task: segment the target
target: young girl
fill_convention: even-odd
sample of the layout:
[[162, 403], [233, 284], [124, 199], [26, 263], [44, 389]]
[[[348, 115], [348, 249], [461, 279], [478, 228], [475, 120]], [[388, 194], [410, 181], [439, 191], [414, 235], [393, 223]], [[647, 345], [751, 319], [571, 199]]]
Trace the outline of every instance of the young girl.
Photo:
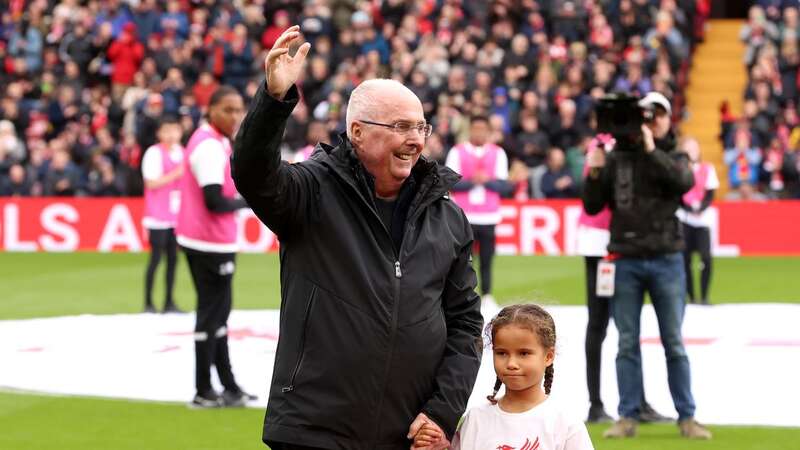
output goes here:
[[[507, 306], [487, 325], [486, 334], [493, 346], [494, 364], [497, 380], [493, 394], [488, 397], [489, 403], [472, 409], [467, 414], [452, 441], [451, 450], [583, 450], [594, 449], [586, 428], [580, 419], [571, 419], [552, 402], [548, 400], [554, 372], [553, 366], [556, 338], [555, 325], [551, 316], [539, 306], [528, 304]], [[426, 424], [415, 437], [414, 448], [436, 447], [442, 440], [441, 433]], [[505, 395], [497, 400], [496, 396], [501, 386], [505, 384]]]

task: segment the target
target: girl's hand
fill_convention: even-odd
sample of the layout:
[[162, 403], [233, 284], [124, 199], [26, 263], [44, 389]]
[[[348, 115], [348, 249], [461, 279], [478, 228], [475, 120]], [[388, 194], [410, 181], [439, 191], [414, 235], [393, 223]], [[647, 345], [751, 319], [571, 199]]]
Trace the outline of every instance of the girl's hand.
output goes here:
[[426, 422], [414, 438], [413, 448], [415, 449], [431, 447], [434, 444], [443, 438], [443, 434], [430, 424]]

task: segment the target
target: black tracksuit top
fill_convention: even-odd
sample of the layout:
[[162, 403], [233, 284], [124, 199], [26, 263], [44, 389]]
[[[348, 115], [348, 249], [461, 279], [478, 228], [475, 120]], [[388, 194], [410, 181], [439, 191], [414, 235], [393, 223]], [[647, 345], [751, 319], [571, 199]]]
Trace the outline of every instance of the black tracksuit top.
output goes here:
[[466, 406], [480, 365], [482, 320], [470, 254], [473, 233], [462, 211], [446, 194], [460, 176], [421, 157], [413, 169], [409, 196], [397, 198], [408, 213], [401, 218], [402, 242], [398, 249], [375, 209], [369, 177], [345, 137], [337, 146], [319, 145], [309, 160], [296, 165], [281, 161], [279, 148], [287, 119], [298, 100], [296, 87], [291, 88], [283, 102], [268, 96], [262, 83], [233, 143], [232, 172], [236, 187], [256, 214], [280, 239], [281, 306], [279, 339], [263, 433], [265, 443], [284, 443], [332, 449], [408, 449], [407, 428], [420, 411], [425, 413], [451, 437]]

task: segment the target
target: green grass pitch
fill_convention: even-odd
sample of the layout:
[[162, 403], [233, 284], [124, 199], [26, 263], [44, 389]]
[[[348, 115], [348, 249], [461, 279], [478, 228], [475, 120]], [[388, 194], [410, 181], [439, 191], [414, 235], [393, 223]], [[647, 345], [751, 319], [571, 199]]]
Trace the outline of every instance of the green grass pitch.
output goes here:
[[[0, 391], [0, 449], [27, 450], [59, 448], [63, 450], [94, 449], [190, 449], [194, 450], [263, 449], [260, 439], [263, 411], [251, 409], [208, 411], [189, 410], [185, 405], [161, 403], [24, 394]], [[82, 314], [134, 313], [141, 310], [145, 254], [24, 254], [0, 253], [0, 320]], [[582, 262], [580, 258], [560, 257], [497, 257], [495, 273], [495, 296], [499, 302], [535, 301], [546, 304], [580, 305], [584, 303]], [[756, 302], [800, 302], [800, 285], [794, 281], [800, 271], [800, 258], [760, 258], [715, 259], [712, 299], [713, 303]], [[604, 426], [591, 426], [590, 432], [597, 449], [640, 449], [665, 450], [690, 448], [703, 449], [795, 449], [800, 438], [800, 428], [715, 426], [713, 441], [691, 443], [679, 438], [675, 425], [641, 426], [639, 438], [625, 441], [606, 441], [601, 436]], [[270, 309], [279, 307], [277, 255], [239, 255], [234, 290], [234, 306], [241, 309]], [[176, 283], [176, 297], [181, 308], [193, 309], [194, 295], [185, 262], [181, 256]], [[155, 294], [156, 305], [161, 305], [163, 272], [159, 271]]]

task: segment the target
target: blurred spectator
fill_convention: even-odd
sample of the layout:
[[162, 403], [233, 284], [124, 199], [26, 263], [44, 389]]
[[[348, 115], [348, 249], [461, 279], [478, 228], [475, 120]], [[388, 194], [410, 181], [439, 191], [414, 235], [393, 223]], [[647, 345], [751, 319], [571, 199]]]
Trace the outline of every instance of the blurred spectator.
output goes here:
[[0, 173], [4, 165], [23, 161], [26, 156], [26, 150], [23, 142], [17, 135], [14, 124], [8, 120], [0, 120]]
[[73, 31], [69, 32], [61, 41], [59, 45], [59, 55], [61, 59], [65, 64], [70, 62], [75, 63], [83, 75], [85, 75], [90, 62], [94, 56], [94, 51], [91, 37], [88, 33], [87, 29], [82, 23], [77, 23]]
[[140, 0], [136, 6], [134, 6], [132, 21], [136, 26], [138, 37], [141, 42], [147, 41], [149, 37], [159, 29], [160, 16], [156, 0]]
[[232, 40], [224, 45], [224, 58], [223, 83], [228, 84], [234, 87], [243, 95], [248, 80], [252, 74], [252, 69], [254, 60], [254, 56], [251, 43], [247, 38], [247, 28], [242, 24], [238, 24], [234, 27]]
[[651, 91], [652, 87], [651, 80], [647, 77], [643, 76], [642, 67], [640, 63], [634, 62], [629, 62], [627, 69], [624, 75], [619, 77], [614, 88], [615, 91], [627, 92], [636, 95], [642, 96]]
[[91, 196], [105, 197], [112, 196], [121, 196], [124, 191], [124, 181], [118, 177], [110, 159], [100, 153], [94, 154], [92, 169], [88, 175], [87, 194]]
[[274, 13], [272, 23], [264, 31], [261, 37], [261, 42], [264, 49], [271, 49], [278, 37], [291, 25], [289, 14], [286, 10], [279, 10]]
[[77, 120], [81, 109], [78, 103], [80, 99], [76, 95], [75, 89], [68, 85], [62, 85], [56, 94], [56, 98], [49, 103], [48, 108], [48, 120], [52, 128], [50, 133], [55, 136], [62, 131], [68, 122]]
[[684, 38], [674, 25], [674, 15], [664, 10], [660, 10], [656, 15], [655, 23], [653, 27], [649, 29], [642, 39], [646, 47], [650, 52], [650, 60], [655, 60], [660, 52], [665, 52], [669, 59], [671, 65], [674, 69], [678, 68], [688, 55], [688, 47]]
[[539, 120], [536, 114], [530, 111], [526, 111], [520, 114], [520, 130], [516, 134], [513, 147], [511, 154], [512, 159], [516, 159], [525, 163], [527, 167], [534, 167], [543, 163], [547, 150], [550, 146], [549, 139], [546, 133], [539, 129]]
[[576, 116], [577, 110], [575, 102], [570, 99], [563, 99], [558, 106], [558, 115], [552, 128], [551, 137], [551, 144], [562, 149], [567, 149], [575, 146], [579, 143], [583, 136], [589, 133], [587, 126], [579, 122]]
[[24, 17], [16, 26], [8, 42], [8, 53], [13, 59], [14, 68], [16, 73], [22, 75], [31, 75], [37, 72], [40, 68], [42, 64], [42, 59], [43, 39], [41, 33], [34, 25], [32, 27], [28, 17]]
[[782, 198], [786, 196], [786, 180], [792, 178], [792, 171], [791, 162], [787, 160], [783, 144], [779, 137], [774, 137], [771, 142], [765, 153], [762, 166], [764, 178], [768, 194], [770, 198]]
[[325, 123], [320, 121], [312, 121], [308, 127], [306, 138], [307, 145], [298, 149], [294, 154], [292, 162], [297, 163], [305, 161], [309, 158], [317, 144], [322, 143], [330, 144], [330, 137]]
[[191, 88], [198, 106], [203, 110], [207, 107], [212, 94], [214, 93], [219, 86], [219, 84], [214, 78], [213, 74], [207, 70], [200, 73], [197, 83]]
[[10, 167], [7, 175], [0, 173], [0, 196], [32, 196], [32, 184], [26, 173], [25, 168], [19, 164], [15, 164]]
[[[705, 0], [698, 3], [670, 0], [510, 2], [502, 1], [312, 0], [283, 0], [228, 2], [167, 0], [99, 1], [55, 0], [49, 3], [19, 4], [19, 13], [4, 13], [0, 26], [0, 120], [9, 120], [24, 148], [44, 149], [22, 155], [35, 194], [49, 167], [53, 152], [48, 141], [61, 140], [84, 184], [92, 171], [91, 152], [100, 146], [124, 184], [125, 194], [141, 194], [140, 151], [154, 142], [154, 126], [164, 114], [177, 115], [185, 131], [196, 127], [212, 92], [223, 82], [232, 84], [249, 100], [261, 82], [263, 57], [278, 35], [292, 23], [299, 23], [305, 38], [313, 43], [306, 71], [300, 78], [301, 100], [286, 128], [286, 155], [306, 145], [308, 120], [322, 121], [330, 137], [341, 131], [350, 91], [363, 80], [374, 77], [394, 78], [410, 87], [422, 99], [424, 112], [437, 134], [429, 140], [445, 149], [468, 139], [468, 116], [487, 115], [491, 122], [490, 139], [507, 149], [521, 179], [540, 176], [545, 151], [551, 144], [565, 150], [570, 170], [584, 137], [591, 133], [590, 114], [597, 98], [617, 87], [643, 93], [652, 88], [680, 98], [685, 82], [685, 64], [675, 67], [675, 54], [685, 61], [709, 8]], [[766, 29], [777, 28], [777, 38], [763, 38], [752, 54], [749, 118], [734, 118], [725, 136], [731, 146], [736, 129], [753, 130], [755, 147], [766, 146], [787, 102], [797, 95], [797, 11], [790, 8], [772, 8], [764, 16]]]
[[53, 152], [52, 160], [44, 178], [43, 189], [43, 195], [48, 196], [72, 196], [81, 192], [80, 185], [80, 176], [79, 171], [70, 160], [70, 154], [65, 150], [59, 149]]
[[573, 198], [577, 197], [577, 191], [574, 180], [570, 172], [565, 163], [565, 155], [562, 149], [554, 147], [548, 151], [546, 164], [547, 168], [542, 176], [541, 183], [541, 190], [546, 198]]
[[440, 164], [444, 164], [445, 160], [446, 150], [441, 139], [438, 134], [432, 134], [426, 141], [425, 146], [423, 150], [423, 155], [427, 158], [432, 161], [436, 161]]
[[729, 170], [729, 179], [731, 188], [737, 189], [743, 184], [747, 185], [746, 189], [758, 183], [759, 167], [762, 158], [761, 153], [757, 148], [751, 146], [750, 138], [746, 132], [740, 132], [736, 134], [735, 147], [730, 149], [725, 149], [724, 160]]
[[136, 34], [136, 25], [131, 22], [127, 22], [123, 27], [122, 31], [117, 39], [113, 41], [107, 51], [108, 58], [112, 65], [112, 93], [115, 99], [120, 99], [125, 92], [128, 86], [132, 85], [134, 75], [138, 70], [144, 56], [144, 46], [140, 43]]
[[136, 137], [138, 146], [145, 149], [155, 144], [157, 140], [156, 136], [159, 123], [164, 113], [164, 104], [163, 95], [156, 93], [151, 93], [147, 97], [142, 111], [138, 114], [135, 127]]
[[756, 55], [761, 47], [772, 41], [776, 40], [779, 36], [779, 32], [777, 26], [773, 23], [768, 21], [763, 9], [759, 5], [755, 5], [750, 8], [748, 16], [748, 21], [742, 29], [740, 33], [740, 39], [746, 45], [745, 64], [749, 67], [755, 63]]
[[178, 0], [170, 0], [166, 1], [167, 9], [159, 18], [159, 28], [164, 34], [172, 36], [182, 41], [188, 37], [189, 31], [189, 23], [187, 15], [182, 11], [181, 4]]
[[161, 92], [164, 103], [164, 113], [176, 117], [182, 104], [182, 96], [186, 85], [183, 78], [182, 72], [177, 67], [173, 67], [167, 70], [167, 76], [161, 84]]

